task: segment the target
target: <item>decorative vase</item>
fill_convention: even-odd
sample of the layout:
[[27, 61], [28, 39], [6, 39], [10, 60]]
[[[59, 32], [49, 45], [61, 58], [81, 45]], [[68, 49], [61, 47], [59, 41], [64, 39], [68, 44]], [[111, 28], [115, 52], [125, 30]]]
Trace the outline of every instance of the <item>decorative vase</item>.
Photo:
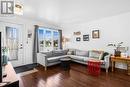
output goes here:
[[3, 58], [2, 63], [4, 65], [8, 64], [8, 59], [6, 55], [3, 55], [2, 58]]
[[115, 50], [114, 56], [117, 57], [121, 57], [121, 52], [117, 50]]

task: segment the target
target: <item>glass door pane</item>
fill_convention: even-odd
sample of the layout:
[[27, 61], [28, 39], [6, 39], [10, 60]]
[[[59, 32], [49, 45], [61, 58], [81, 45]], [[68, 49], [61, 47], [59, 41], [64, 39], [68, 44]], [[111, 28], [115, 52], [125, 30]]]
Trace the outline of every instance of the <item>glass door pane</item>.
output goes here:
[[9, 57], [10, 55], [9, 60], [18, 60], [18, 32], [16, 28], [10, 27], [6, 27], [6, 38], [7, 42], [5, 43], [7, 43], [7, 47], [9, 50]]

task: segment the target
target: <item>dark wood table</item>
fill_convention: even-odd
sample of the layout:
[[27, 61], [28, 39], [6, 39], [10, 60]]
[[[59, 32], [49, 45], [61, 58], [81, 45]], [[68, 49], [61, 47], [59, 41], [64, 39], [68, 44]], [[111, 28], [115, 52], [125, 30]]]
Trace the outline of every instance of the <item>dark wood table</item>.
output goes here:
[[61, 63], [61, 68], [64, 70], [70, 70], [70, 65], [71, 59], [67, 57], [68, 58], [62, 58], [60, 59]]

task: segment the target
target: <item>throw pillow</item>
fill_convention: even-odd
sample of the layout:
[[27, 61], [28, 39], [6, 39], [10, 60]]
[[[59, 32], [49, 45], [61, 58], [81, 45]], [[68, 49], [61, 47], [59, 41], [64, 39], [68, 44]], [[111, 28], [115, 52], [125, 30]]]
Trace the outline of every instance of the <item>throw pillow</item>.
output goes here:
[[68, 51], [67, 55], [72, 55], [72, 51]]
[[63, 54], [63, 52], [59, 50], [55, 51], [53, 51], [53, 55], [54, 57], [58, 56], [62, 56]]
[[102, 57], [104, 52], [102, 51], [93, 50], [89, 52], [89, 57], [92, 58], [99, 59], [99, 61]]
[[75, 49], [69, 49], [68, 53], [66, 54], [71, 55], [75, 55]]
[[52, 51], [48, 52], [44, 52], [45, 55], [46, 53], [46, 58], [49, 58], [53, 56]]
[[68, 51], [68, 49], [64, 50], [57, 50], [53, 51], [53, 56], [59, 56], [66, 55]]
[[64, 50], [62, 50], [63, 55], [67, 55], [68, 51], [68, 49]]
[[108, 52], [104, 52], [102, 57], [101, 60], [104, 60], [104, 57], [110, 54]]
[[89, 55], [88, 51], [86, 51], [76, 50], [76, 55], [79, 56], [88, 57]]

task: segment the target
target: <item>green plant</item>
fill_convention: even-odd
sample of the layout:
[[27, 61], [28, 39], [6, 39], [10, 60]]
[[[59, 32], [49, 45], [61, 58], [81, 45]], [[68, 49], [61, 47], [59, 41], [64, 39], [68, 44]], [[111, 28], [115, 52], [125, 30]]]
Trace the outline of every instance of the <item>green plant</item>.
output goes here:
[[116, 44], [110, 43], [106, 46], [110, 46], [115, 47], [116, 50], [117, 48], [122, 46], [123, 42], [121, 42]]
[[8, 52], [8, 48], [6, 47], [2, 47], [2, 53], [4, 54]]

